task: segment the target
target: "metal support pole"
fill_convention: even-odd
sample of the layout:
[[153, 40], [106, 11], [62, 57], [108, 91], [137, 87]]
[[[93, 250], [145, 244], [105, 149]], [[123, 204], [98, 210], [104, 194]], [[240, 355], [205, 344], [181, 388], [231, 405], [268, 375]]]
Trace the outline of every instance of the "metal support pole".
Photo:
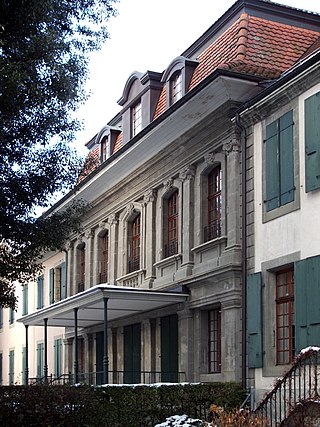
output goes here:
[[48, 381], [48, 353], [47, 348], [48, 350], [48, 345], [47, 328], [48, 320], [46, 317], [44, 320], [44, 381], [46, 385]]
[[78, 334], [77, 336], [78, 328], [78, 308], [74, 308], [74, 335], [75, 333], [74, 340], [74, 384], [77, 384], [78, 382]]
[[103, 364], [103, 378], [104, 384], [108, 384], [108, 372], [109, 368], [108, 351], [108, 315], [108, 298], [104, 297], [103, 299], [104, 303], [104, 343]]
[[24, 374], [25, 384], [28, 385], [29, 370], [28, 359], [28, 326], [30, 325], [25, 325], [25, 337], [26, 341], [25, 358], [25, 369]]

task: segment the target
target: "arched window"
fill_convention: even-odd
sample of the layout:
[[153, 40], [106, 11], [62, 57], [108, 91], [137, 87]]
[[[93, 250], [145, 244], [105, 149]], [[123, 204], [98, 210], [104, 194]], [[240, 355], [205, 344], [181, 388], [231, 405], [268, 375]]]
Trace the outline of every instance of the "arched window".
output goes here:
[[221, 166], [219, 165], [212, 170], [209, 174], [207, 180], [208, 190], [207, 194], [208, 210], [207, 223], [204, 228], [204, 242], [220, 237], [221, 236], [222, 224], [222, 181]]
[[128, 247], [128, 273], [139, 270], [140, 266], [140, 232], [141, 234], [140, 227], [141, 217], [140, 212], [129, 224]]
[[179, 212], [178, 199], [178, 191], [176, 190], [169, 198], [167, 201], [167, 242], [165, 246], [165, 256], [167, 257], [178, 253], [178, 216]]

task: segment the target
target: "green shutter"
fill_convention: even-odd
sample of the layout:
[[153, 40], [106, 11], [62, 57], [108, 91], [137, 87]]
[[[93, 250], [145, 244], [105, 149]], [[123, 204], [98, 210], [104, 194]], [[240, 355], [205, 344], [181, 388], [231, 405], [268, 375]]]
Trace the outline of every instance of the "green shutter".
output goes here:
[[66, 281], [67, 283], [66, 276], [66, 264], [67, 263], [63, 262], [60, 267], [61, 271], [61, 295], [61, 299], [65, 299], [67, 295], [66, 288]]
[[104, 333], [105, 332], [101, 331], [96, 333], [96, 384], [100, 385], [103, 384], [103, 366], [104, 346]]
[[161, 381], [175, 382], [178, 381], [178, 319], [177, 315], [169, 315], [171, 316], [162, 317], [161, 320]]
[[43, 377], [44, 373], [44, 347], [43, 343], [39, 343], [37, 346], [37, 377], [41, 379]]
[[13, 385], [14, 383], [14, 350], [10, 350], [12, 351], [9, 351], [9, 385]]
[[60, 377], [62, 372], [61, 366], [62, 354], [62, 340], [60, 339], [56, 339], [54, 343], [54, 374], [56, 378]]
[[124, 330], [124, 379], [125, 383], [139, 383], [141, 379], [140, 377], [141, 369], [141, 327], [140, 323], [138, 324], [130, 325], [125, 327]]
[[295, 263], [295, 343], [297, 353], [307, 346], [319, 346], [320, 340], [320, 256], [315, 256]]
[[309, 192], [318, 188], [320, 188], [320, 92], [319, 92], [305, 100], [305, 165], [306, 187], [306, 192]]
[[3, 355], [4, 354], [0, 353], [0, 385], [2, 385], [3, 381]]
[[26, 385], [26, 347], [23, 347], [22, 350], [22, 384], [25, 385]]
[[279, 206], [279, 195], [280, 191], [279, 182], [279, 160], [278, 155], [279, 141], [278, 124], [278, 120], [269, 124], [266, 128], [266, 193], [266, 210], [269, 211], [274, 209]]
[[44, 278], [43, 280], [43, 275], [42, 275], [38, 277], [37, 286], [37, 305], [37, 309], [41, 309], [43, 306], [43, 284]]
[[49, 272], [49, 303], [52, 304], [54, 303], [54, 268], [51, 268]]
[[28, 284], [24, 284], [22, 288], [23, 296], [23, 300], [22, 315], [27, 315], [28, 313]]
[[291, 110], [279, 119], [279, 151], [280, 173], [280, 206], [284, 205], [294, 200], [294, 170], [293, 147], [293, 114], [292, 110]]
[[247, 277], [247, 328], [248, 350], [247, 348], [248, 356], [248, 368], [259, 368], [263, 366], [262, 349], [262, 277], [260, 272], [252, 274]]

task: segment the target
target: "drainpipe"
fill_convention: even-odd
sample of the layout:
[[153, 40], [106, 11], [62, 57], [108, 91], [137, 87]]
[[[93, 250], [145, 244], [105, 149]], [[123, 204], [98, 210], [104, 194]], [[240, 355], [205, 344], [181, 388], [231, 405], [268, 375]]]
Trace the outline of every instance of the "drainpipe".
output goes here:
[[246, 206], [247, 202], [246, 167], [246, 150], [247, 136], [245, 127], [241, 123], [239, 113], [237, 113], [235, 118], [237, 127], [240, 131], [241, 157], [241, 173], [242, 195], [242, 243], [241, 247], [242, 257], [242, 386], [245, 390], [247, 387], [247, 326], [246, 322], [247, 310], [247, 257], [246, 253], [247, 243], [246, 229], [247, 223], [246, 219], [247, 213], [247, 208]]

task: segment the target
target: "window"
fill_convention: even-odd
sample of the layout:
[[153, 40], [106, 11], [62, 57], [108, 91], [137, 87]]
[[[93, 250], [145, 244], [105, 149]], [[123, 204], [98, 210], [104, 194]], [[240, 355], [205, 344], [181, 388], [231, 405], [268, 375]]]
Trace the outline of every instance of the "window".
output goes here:
[[14, 350], [10, 350], [9, 353], [9, 385], [13, 385], [14, 383]]
[[44, 345], [43, 343], [39, 343], [38, 342], [36, 352], [37, 350], [37, 378], [40, 379], [44, 376]]
[[62, 372], [62, 340], [60, 337], [59, 339], [55, 339], [54, 344], [54, 374], [55, 378], [59, 378], [61, 376]]
[[221, 307], [208, 311], [208, 358], [209, 372], [213, 373], [217, 373], [221, 372]]
[[222, 181], [221, 168], [222, 167], [218, 166], [209, 173], [208, 178], [208, 194], [207, 198], [208, 204], [208, 215], [207, 224], [204, 228], [204, 242], [214, 239], [221, 236], [222, 224], [222, 191], [221, 193]]
[[85, 246], [84, 244], [78, 248], [78, 278], [77, 289], [77, 293], [84, 291], [85, 287]]
[[168, 213], [167, 220], [167, 242], [165, 245], [165, 256], [167, 257], [178, 253], [178, 216], [179, 212], [178, 201], [178, 191], [175, 191], [169, 198], [167, 202], [167, 209]]
[[43, 308], [44, 303], [43, 298], [43, 293], [44, 279], [43, 275], [42, 275], [38, 277], [37, 286], [37, 309], [39, 309]]
[[293, 112], [292, 110], [266, 126], [266, 132], [265, 148], [266, 156], [266, 196], [265, 203], [267, 212], [294, 201], [294, 169], [293, 146]]
[[102, 236], [100, 236], [100, 264], [99, 279], [99, 283], [107, 283], [108, 281], [108, 257], [109, 259], [108, 250], [108, 232], [107, 232]]
[[28, 284], [26, 284], [22, 286], [23, 301], [22, 308], [22, 315], [27, 315], [28, 313]]
[[138, 214], [129, 225], [128, 248], [128, 271], [129, 273], [140, 269], [140, 226], [141, 216], [142, 215]]
[[142, 129], [142, 112], [141, 101], [140, 101], [132, 107], [131, 114], [131, 137], [133, 137], [137, 135]]
[[15, 319], [15, 313], [14, 309], [10, 308], [9, 309], [9, 325], [12, 325], [14, 323]]
[[108, 151], [109, 146], [108, 141], [108, 137], [104, 137], [101, 142], [100, 153], [100, 158], [101, 162], [104, 162], [110, 155]]
[[172, 105], [182, 97], [182, 75], [180, 71], [176, 71], [170, 80], [170, 105]]
[[291, 268], [276, 273], [276, 360], [278, 365], [288, 364], [293, 360], [295, 348], [295, 337], [294, 314], [294, 278], [293, 269]]
[[320, 188], [320, 152], [319, 148], [320, 142], [320, 92], [318, 92], [305, 100], [305, 155], [306, 193], [319, 188]]

